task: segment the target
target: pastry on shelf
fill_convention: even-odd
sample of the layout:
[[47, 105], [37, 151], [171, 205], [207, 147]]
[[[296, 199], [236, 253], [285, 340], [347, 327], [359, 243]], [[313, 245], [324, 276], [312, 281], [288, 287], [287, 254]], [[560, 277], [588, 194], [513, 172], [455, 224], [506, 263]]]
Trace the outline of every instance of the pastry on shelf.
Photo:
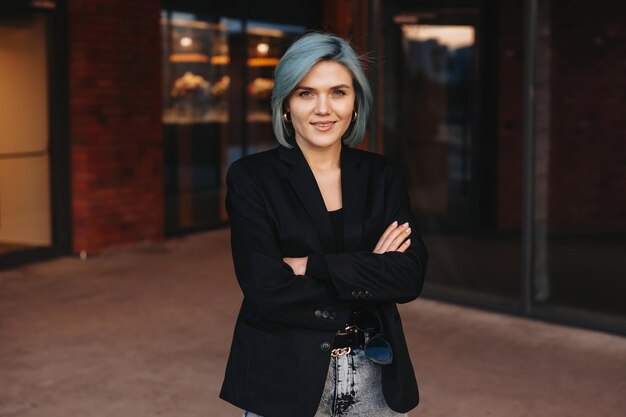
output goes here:
[[248, 91], [251, 96], [262, 99], [271, 97], [272, 91], [274, 84], [274, 80], [271, 78], [259, 78], [254, 79], [251, 83], [248, 84]]
[[224, 75], [215, 82], [211, 88], [211, 94], [216, 97], [220, 97], [224, 95], [228, 90], [230, 83], [230, 76], [226, 75]]
[[200, 75], [196, 75], [189, 71], [174, 81], [174, 84], [171, 90], [171, 95], [173, 98], [186, 97], [195, 93], [199, 93], [202, 95], [206, 95], [210, 90], [210, 83]]

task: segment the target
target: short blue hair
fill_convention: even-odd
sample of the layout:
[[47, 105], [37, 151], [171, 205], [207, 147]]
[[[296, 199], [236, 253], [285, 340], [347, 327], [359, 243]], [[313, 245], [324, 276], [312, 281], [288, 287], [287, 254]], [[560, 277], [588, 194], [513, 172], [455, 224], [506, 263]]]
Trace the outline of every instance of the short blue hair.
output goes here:
[[335, 35], [318, 32], [312, 32], [304, 35], [292, 44], [280, 60], [275, 70], [274, 77], [274, 84], [271, 102], [273, 123], [273, 129], [277, 139], [280, 144], [289, 148], [293, 146], [287, 141], [294, 133], [292, 128], [288, 127], [282, 117], [285, 107], [284, 102], [316, 63], [323, 61], [332, 61], [342, 64], [352, 75], [355, 94], [355, 109], [358, 114], [356, 119], [350, 126], [342, 138], [346, 145], [355, 146], [363, 139], [367, 125], [367, 119], [372, 103], [372, 95], [371, 88], [363, 70], [360, 59], [347, 41]]

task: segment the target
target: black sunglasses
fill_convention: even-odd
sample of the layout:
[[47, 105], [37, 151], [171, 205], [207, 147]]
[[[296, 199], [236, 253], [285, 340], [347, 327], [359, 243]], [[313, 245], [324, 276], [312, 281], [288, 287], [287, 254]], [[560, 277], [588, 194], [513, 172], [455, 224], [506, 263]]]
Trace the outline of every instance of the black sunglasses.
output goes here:
[[365, 310], [360, 310], [355, 316], [354, 327], [373, 336], [369, 337], [365, 343], [364, 349], [366, 357], [376, 364], [383, 365], [388, 365], [392, 363], [393, 359], [393, 352], [391, 346], [388, 341], [385, 340], [381, 334], [382, 326], [378, 317], [369, 311]]

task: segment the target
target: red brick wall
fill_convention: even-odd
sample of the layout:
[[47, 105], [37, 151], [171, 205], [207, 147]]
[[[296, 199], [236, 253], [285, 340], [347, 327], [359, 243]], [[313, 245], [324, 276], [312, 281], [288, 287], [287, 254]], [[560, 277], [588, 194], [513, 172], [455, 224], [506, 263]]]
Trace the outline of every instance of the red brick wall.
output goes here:
[[607, 227], [626, 225], [626, 83], [624, 60], [626, 53], [626, 27], [624, 23], [626, 3], [607, 0], [599, 0], [590, 7], [589, 3], [578, 0], [552, 0], [552, 110], [552, 120], [549, 183], [549, 222], [551, 226], [569, 229], [578, 226]]
[[499, 87], [499, 112], [497, 170], [497, 220], [498, 228], [502, 230], [519, 229], [522, 217], [522, 198], [523, 174], [522, 157], [523, 145], [522, 141], [523, 129], [523, 68], [524, 58], [522, 1], [518, 0], [504, 1], [500, 0]]
[[164, 221], [162, 132], [161, 125], [160, 1], [70, 0], [68, 5], [69, 39], [69, 73], [70, 85], [69, 98], [72, 183], [73, 251], [97, 251], [106, 248], [144, 240], [162, 238]]
[[[549, 96], [549, 115], [539, 115], [550, 122], [545, 136], [548, 142], [547, 189], [547, 204], [548, 226], [558, 229], [576, 229], [587, 227], [600, 227], [609, 229], [626, 225], [626, 139], [626, 104], [623, 97], [626, 86], [623, 58], [626, 54], [626, 36], [623, 21], [626, 10], [625, 4], [602, 0], [593, 7], [581, 0], [549, 0], [549, 44], [540, 44], [538, 48], [550, 48], [549, 85], [538, 85], [537, 100]], [[500, 55], [498, 181], [498, 224], [501, 229], [519, 228], [521, 221], [522, 196], [523, 62], [523, 17], [521, 1], [501, 1], [500, 40]]]

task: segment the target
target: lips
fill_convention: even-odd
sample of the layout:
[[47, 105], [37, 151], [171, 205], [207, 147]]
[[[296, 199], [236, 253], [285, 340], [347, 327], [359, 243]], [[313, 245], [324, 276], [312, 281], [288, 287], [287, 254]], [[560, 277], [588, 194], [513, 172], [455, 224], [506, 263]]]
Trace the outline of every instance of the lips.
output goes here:
[[311, 124], [316, 130], [321, 131], [325, 131], [329, 130], [333, 127], [336, 122], [334, 121], [322, 121], [318, 122], [311, 122]]

